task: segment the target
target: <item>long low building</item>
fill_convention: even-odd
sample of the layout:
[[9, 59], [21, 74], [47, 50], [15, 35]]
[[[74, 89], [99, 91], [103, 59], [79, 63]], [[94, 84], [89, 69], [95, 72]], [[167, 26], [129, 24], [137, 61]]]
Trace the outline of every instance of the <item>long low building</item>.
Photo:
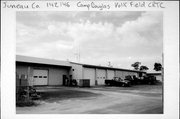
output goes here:
[[104, 85], [105, 79], [113, 79], [115, 77], [119, 77], [123, 79], [125, 78], [125, 76], [131, 75], [131, 76], [135, 75], [136, 77], [140, 77], [146, 74], [146, 72], [136, 71], [135, 70], [123, 69], [110, 67], [102, 66], [93, 65], [85, 64], [70, 62], [72, 67], [70, 73], [72, 76], [72, 78], [77, 80], [82, 79], [90, 79], [90, 84], [91, 86], [98, 85]]
[[33, 86], [34, 85], [47, 85], [51, 86], [58, 85], [64, 85], [67, 78], [73, 79], [77, 79], [78, 84], [80, 79], [89, 79], [90, 81], [90, 86], [100, 85], [104, 85], [105, 79], [113, 79], [113, 77], [120, 77], [123, 79], [128, 75], [139, 77], [140, 77], [146, 74], [146, 72], [139, 71], [126, 69], [117, 68], [102, 66], [93, 65], [78, 63], [66, 61], [62, 61], [50, 59], [37, 58], [35, 57], [23, 56], [17, 55], [16, 58], [16, 73], [18, 76], [25, 75], [29, 78]]
[[163, 78], [162, 73], [161, 71], [157, 71], [155, 72], [147, 72], [147, 76], [152, 76], [156, 77], [156, 80], [160, 82], [163, 82]]

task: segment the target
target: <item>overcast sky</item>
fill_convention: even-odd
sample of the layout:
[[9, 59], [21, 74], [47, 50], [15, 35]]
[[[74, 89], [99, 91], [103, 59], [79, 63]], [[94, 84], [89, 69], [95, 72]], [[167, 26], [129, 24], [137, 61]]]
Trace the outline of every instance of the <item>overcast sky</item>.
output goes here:
[[147, 66], [152, 70], [155, 62], [162, 62], [163, 32], [163, 16], [162, 12], [136, 12], [132, 11], [124, 12], [86, 12], [17, 12], [17, 25], [16, 50], [17, 54], [22, 55], [38, 57], [53, 59], [66, 60], [78, 62], [78, 59], [76, 54], [80, 54], [80, 62], [88, 64], [103, 65], [107, 66], [109, 61], [110, 61], [114, 68], [115, 67], [125, 68], [132, 69], [131, 64], [138, 61]]

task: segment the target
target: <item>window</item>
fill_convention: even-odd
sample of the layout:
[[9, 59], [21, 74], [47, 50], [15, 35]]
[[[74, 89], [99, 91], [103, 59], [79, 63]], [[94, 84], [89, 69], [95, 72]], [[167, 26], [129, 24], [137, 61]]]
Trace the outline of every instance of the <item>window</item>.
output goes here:
[[47, 78], [47, 76], [43, 76], [43, 78]]
[[39, 78], [42, 78], [42, 76], [39, 76]]
[[39, 76], [34, 76], [34, 78], [37, 78]]

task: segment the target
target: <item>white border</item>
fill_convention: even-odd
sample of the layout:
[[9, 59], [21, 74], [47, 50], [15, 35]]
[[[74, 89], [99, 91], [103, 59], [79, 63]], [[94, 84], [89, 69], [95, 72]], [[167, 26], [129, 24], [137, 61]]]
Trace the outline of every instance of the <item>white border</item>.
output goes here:
[[[30, 119], [39, 119], [50, 118], [57, 119], [61, 118], [66, 119], [73, 118], [80, 119], [78, 118], [87, 119], [97, 118], [110, 119], [124, 118], [131, 119], [137, 118], [150, 119], [179, 119], [179, 2], [177, 1], [169, 2], [171, 1], [165, 1], [163, 6], [167, 7], [163, 9], [155, 8], [123, 8], [118, 10], [123, 11], [163, 11], [164, 15], [164, 69], [165, 73], [164, 84], [164, 114], [147, 114], [143, 115], [139, 114], [121, 114], [111, 115], [113, 114], [107, 115], [97, 115], [75, 114], [77, 115], [72, 114], [68, 115], [64, 114], [60, 115], [54, 114], [41, 114], [37, 115], [31, 114], [33, 115], [25, 114], [16, 114], [15, 99], [15, 79], [14, 81], [15, 73], [15, 59], [16, 29], [16, 11], [32, 11], [30, 10], [37, 11], [33, 9], [20, 10], [16, 9], [5, 9], [1, 8], [1, 55], [1, 96], [1, 115], [2, 119], [25, 119], [23, 118]], [[83, 11], [88, 9], [81, 9], [76, 7], [76, 1], [70, 1], [74, 6], [70, 8], [65, 8], [51, 9], [43, 8], [37, 10], [39, 11]], [[11, 1], [11, 3], [20, 3], [24, 4], [31, 3], [34, 1], [21, 1], [19, 2], [15, 1]], [[96, 1], [98, 2], [102, 2], [110, 4], [113, 4], [113, 1]], [[37, 4], [44, 4], [44, 1], [38, 1]], [[111, 9], [111, 11], [117, 11], [117, 9]], [[88, 1], [82, 1], [85, 2], [90, 2]], [[1, 1], [1, 5], [2, 3], [4, 1]]]

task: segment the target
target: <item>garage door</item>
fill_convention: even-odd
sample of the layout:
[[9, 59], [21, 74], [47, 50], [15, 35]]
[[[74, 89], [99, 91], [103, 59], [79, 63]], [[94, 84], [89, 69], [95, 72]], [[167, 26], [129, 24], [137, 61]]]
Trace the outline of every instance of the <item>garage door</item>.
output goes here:
[[134, 76], [134, 74], [137, 78], [137, 73], [133, 72], [129, 72], [129, 75]]
[[120, 78], [124, 79], [124, 76], [123, 71], [116, 71], [116, 77], [120, 77]]
[[107, 73], [107, 79], [113, 79], [115, 77], [114, 72], [114, 70], [108, 70]]
[[94, 86], [95, 84], [95, 69], [93, 68], [84, 68], [84, 79], [90, 79], [90, 86]]
[[100, 85], [104, 85], [105, 84], [106, 74], [106, 70], [102, 69], [97, 69], [97, 84]]
[[35, 70], [33, 71], [33, 75], [34, 83], [32, 84], [37, 85], [47, 85], [48, 83], [48, 71], [46, 70], [41, 70], [37, 69], [39, 70]]

